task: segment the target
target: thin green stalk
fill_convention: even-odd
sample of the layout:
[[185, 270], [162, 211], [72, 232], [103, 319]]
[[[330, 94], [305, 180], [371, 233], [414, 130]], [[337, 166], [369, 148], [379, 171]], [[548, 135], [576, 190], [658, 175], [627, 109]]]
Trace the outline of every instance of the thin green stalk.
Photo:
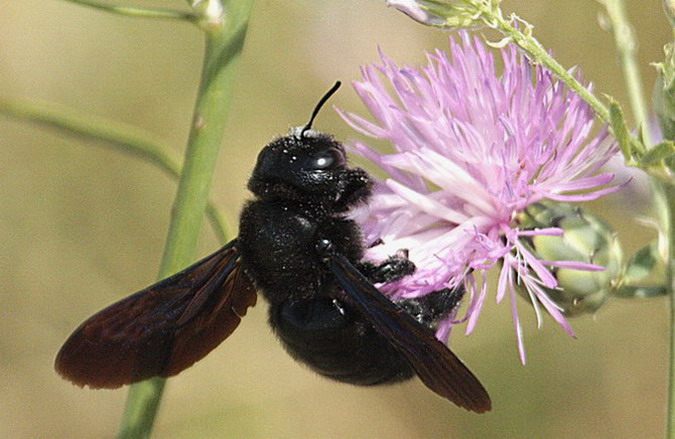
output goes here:
[[494, 10], [489, 5], [482, 3], [478, 8], [485, 23], [489, 26], [499, 30], [506, 35], [512, 41], [531, 55], [534, 61], [543, 65], [553, 72], [556, 76], [588, 103], [602, 121], [608, 123], [610, 121], [608, 108], [596, 97], [591, 93], [571, 74], [549, 54], [533, 36], [522, 31], [513, 25], [511, 21], [504, 18], [499, 9]]
[[[660, 222], [665, 225], [665, 232], [668, 237], [668, 248], [666, 266], [666, 287], [670, 300], [670, 359], [669, 376], [667, 426], [666, 435], [667, 439], [675, 439], [675, 211], [675, 184], [664, 184], [660, 187], [663, 203], [656, 206], [662, 208], [658, 211], [661, 215]], [[666, 15], [670, 22], [673, 33], [673, 39], [670, 44], [675, 44], [675, 2], [671, 0], [664, 0], [663, 4]], [[665, 66], [672, 66], [672, 60], [668, 52], [660, 74], [665, 76]], [[673, 131], [669, 129], [663, 129], [664, 137], [668, 140], [673, 140]], [[665, 89], [660, 91], [665, 95]]]
[[[655, 194], [655, 201], [660, 222], [664, 227], [664, 232], [668, 238], [666, 259], [666, 291], [670, 298], [670, 357], [669, 378], [668, 399], [666, 427], [666, 438], [675, 439], [675, 184], [671, 181], [659, 185]], [[673, 39], [670, 44], [675, 44], [675, 3], [671, 0], [664, 0], [663, 5], [673, 31]], [[673, 140], [673, 131], [669, 129], [663, 129], [665, 140]], [[663, 67], [670, 65], [672, 69], [672, 60], [669, 53]], [[664, 71], [659, 72], [665, 76]], [[665, 90], [659, 91], [665, 94]]]
[[667, 292], [670, 298], [670, 358], [669, 379], [668, 402], [667, 435], [667, 439], [675, 439], [675, 213], [672, 211], [675, 206], [675, 185], [669, 185], [665, 184], [662, 186], [666, 201], [666, 208], [664, 211], [667, 228], [665, 232], [669, 238], [666, 271], [666, 284]]
[[178, 11], [167, 9], [152, 9], [112, 5], [92, 0], [65, 0], [65, 1], [79, 5], [85, 6], [121, 15], [142, 18], [167, 19], [173, 19], [193, 22], [197, 20], [198, 16], [191, 12]]
[[[226, 13], [219, 22], [211, 16], [201, 23], [206, 35], [206, 48], [202, 76], [195, 109], [191, 132], [184, 162], [184, 167], [177, 193], [159, 275], [160, 279], [174, 273], [188, 265], [194, 257], [215, 163], [223, 136], [223, 130], [234, 85], [234, 77], [243, 45], [253, 0], [230, 0]], [[135, 384], [130, 388], [118, 438], [145, 438], [149, 437], [160, 403], [165, 380], [158, 378]]]
[[[155, 139], [148, 133], [132, 126], [83, 114], [66, 107], [49, 103], [27, 102], [0, 98], [0, 114], [17, 118], [58, 130], [72, 136], [94, 141], [85, 144], [106, 146], [118, 151], [138, 157], [154, 165], [176, 180], [180, 178], [182, 166], [178, 154], [173, 154], [171, 148], [160, 146], [161, 142]], [[224, 243], [228, 236], [226, 224], [222, 215], [214, 203], [209, 200], [207, 206], [207, 214], [214, 230], [219, 240]]]
[[[669, 382], [667, 418], [667, 438], [675, 439], [675, 266], [675, 218], [673, 212], [675, 205], [675, 188], [672, 184], [659, 182], [656, 178], [651, 178], [653, 199], [659, 222], [664, 229], [664, 233], [669, 237], [666, 270], [666, 287], [670, 300], [670, 351]], [[598, 0], [606, 8], [612, 27], [616, 44], [628, 91], [632, 109], [636, 124], [641, 128], [643, 138], [648, 148], [652, 144], [649, 129], [649, 116], [636, 58], [636, 43], [632, 27], [627, 19], [623, 0]]]
[[652, 145], [649, 129], [649, 114], [646, 102], [641, 78], [636, 57], [637, 45], [634, 34], [633, 28], [628, 21], [626, 16], [624, 2], [623, 0], [598, 0], [606, 8], [613, 32], [619, 58], [623, 72], [631, 106], [636, 126], [640, 127], [645, 144], [648, 146]]

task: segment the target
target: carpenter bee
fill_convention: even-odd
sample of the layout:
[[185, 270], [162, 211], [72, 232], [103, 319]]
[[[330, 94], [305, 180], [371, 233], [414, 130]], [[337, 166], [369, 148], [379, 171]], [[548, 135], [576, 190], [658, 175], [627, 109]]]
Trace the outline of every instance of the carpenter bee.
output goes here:
[[260, 153], [247, 187], [254, 195], [241, 212], [239, 237], [219, 250], [178, 273], [105, 308], [81, 324], [65, 343], [56, 357], [56, 372], [77, 385], [111, 389], [153, 377], [172, 377], [201, 359], [232, 333], [255, 300], [257, 288], [269, 304], [269, 323], [289, 354], [323, 376], [342, 382], [365, 386], [403, 381], [417, 375], [428, 388], [458, 405], [476, 413], [491, 410], [490, 397], [476, 377], [445, 345], [435, 338], [431, 326], [438, 315], [436, 309], [458, 306], [461, 291], [443, 290], [420, 298], [391, 302], [372, 283], [395, 281], [415, 271], [404, 250], [377, 265], [363, 260], [364, 248], [359, 226], [346, 216], [350, 209], [368, 200], [373, 182], [364, 169], [348, 167], [344, 146], [331, 136], [310, 128], [320, 108], [339, 86], [339, 81], [318, 103], [308, 123], [269, 143]]

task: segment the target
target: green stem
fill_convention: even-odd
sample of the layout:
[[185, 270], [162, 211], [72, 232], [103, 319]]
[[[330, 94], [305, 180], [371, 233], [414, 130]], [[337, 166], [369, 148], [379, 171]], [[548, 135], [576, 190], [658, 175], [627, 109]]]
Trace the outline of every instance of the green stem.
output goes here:
[[[668, 182], [660, 183], [656, 178], [652, 178], [653, 200], [659, 221], [668, 239], [668, 252], [666, 261], [666, 287], [670, 300], [670, 355], [667, 424], [667, 438], [675, 439], [675, 227], [673, 209], [675, 205], [675, 186]], [[597, 0], [605, 6], [611, 23], [618, 52], [625, 79], [636, 124], [641, 128], [643, 138], [648, 147], [652, 144], [649, 131], [649, 117], [636, 57], [636, 43], [632, 27], [626, 17], [624, 4], [623, 0]]]
[[535, 61], [545, 66], [570, 87], [575, 92], [590, 105], [600, 119], [605, 123], [609, 123], [609, 110], [605, 105], [584, 87], [581, 83], [550, 55], [532, 35], [523, 32], [512, 24], [510, 20], [505, 19], [502, 15], [500, 9], [495, 9], [482, 2], [478, 9], [485, 23], [489, 26], [497, 29], [506, 35], [516, 44], [530, 54]]
[[662, 187], [666, 202], [662, 213], [668, 218], [664, 218], [666, 227], [665, 234], [669, 237], [667, 257], [666, 276], [666, 286], [670, 299], [670, 359], [669, 380], [668, 403], [667, 434], [667, 438], [671, 439], [675, 439], [675, 215], [673, 211], [675, 207], [675, 185], [663, 184]]
[[90, 7], [112, 13], [128, 16], [143, 18], [168, 19], [184, 20], [192, 22], [196, 21], [197, 17], [194, 13], [164, 9], [151, 9], [131, 7], [115, 5], [111, 5], [92, 0], [65, 0], [65, 1], [79, 5]]
[[[179, 179], [181, 174], [182, 166], [180, 162], [180, 158], [167, 147], [160, 146], [161, 142], [153, 138], [150, 134], [131, 126], [105, 119], [101, 119], [86, 115], [63, 106], [46, 103], [27, 102], [0, 98], [0, 114], [25, 120], [64, 132], [69, 135], [97, 142], [88, 144], [97, 144], [110, 147], [115, 150], [138, 157], [158, 167], [172, 178]], [[226, 224], [221, 213], [213, 202], [209, 201], [207, 205], [207, 214], [214, 230], [220, 241], [224, 243], [228, 236]]]
[[[670, 359], [667, 416], [666, 425], [666, 438], [675, 439], [675, 183], [666, 181], [661, 184], [655, 182], [654, 200], [659, 218], [659, 223], [663, 225], [667, 239], [666, 266], [666, 277], [665, 286], [670, 299]], [[673, 31], [673, 42], [675, 42], [675, 3], [671, 0], [664, 0], [664, 9], [669, 20]], [[666, 140], [674, 140], [673, 129], [662, 129]], [[669, 54], [665, 63], [672, 63]], [[665, 93], [661, 89], [659, 93]], [[664, 124], [663, 118], [660, 123]]]
[[652, 145], [651, 136], [649, 130], [649, 113], [647, 107], [641, 78], [636, 58], [637, 44], [634, 35], [633, 29], [626, 17], [624, 2], [623, 0], [598, 0], [606, 8], [613, 32], [616, 45], [628, 92], [635, 123], [641, 129], [643, 138], [647, 146]]
[[[216, 158], [223, 135], [223, 129], [233, 89], [235, 72], [243, 45], [253, 0], [230, 0], [225, 17], [217, 24], [210, 18], [202, 27], [206, 34], [206, 50], [201, 81], [183, 170], [176, 197], [159, 275], [163, 278], [185, 267], [193, 260]], [[118, 438], [145, 438], [149, 437], [160, 402], [165, 380], [157, 378], [132, 385], [128, 397]]]

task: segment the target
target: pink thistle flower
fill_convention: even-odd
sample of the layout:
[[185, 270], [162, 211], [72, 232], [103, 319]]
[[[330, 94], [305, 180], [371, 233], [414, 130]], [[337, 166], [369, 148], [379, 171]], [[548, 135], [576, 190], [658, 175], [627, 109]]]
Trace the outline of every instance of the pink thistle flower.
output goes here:
[[521, 360], [525, 362], [523, 336], [516, 303], [517, 287], [526, 289], [541, 325], [541, 306], [571, 335], [575, 336], [559, 307], [547, 296], [546, 289], [557, 289], [558, 283], [550, 268], [559, 267], [580, 270], [602, 270], [599, 266], [571, 261], [546, 261], [531, 252], [526, 240], [537, 235], [563, 235], [560, 228], [519, 229], [516, 217], [532, 204], [545, 200], [576, 202], [596, 199], [617, 189], [613, 174], [597, 172], [618, 149], [609, 141], [606, 127], [596, 129], [591, 108], [541, 66], [533, 66], [513, 45], [501, 51], [504, 63], [502, 75], [497, 74], [493, 57], [482, 42], [462, 31], [460, 44], [451, 39], [452, 61], [440, 50], [428, 55], [428, 65], [420, 69], [400, 67], [381, 53], [381, 64], [362, 68], [363, 80], [352, 84], [376, 122], [338, 109], [349, 125], [365, 136], [391, 141], [395, 152], [384, 155], [357, 141], [350, 148], [390, 174], [388, 180], [378, 181], [370, 204], [353, 213], [363, 229], [365, 243], [378, 243], [367, 251], [366, 257], [378, 261], [405, 248], [418, 270], [402, 280], [381, 286], [381, 291], [395, 299], [422, 296], [436, 290], [463, 285], [470, 298], [465, 317], [459, 319], [451, 309], [437, 328], [437, 338], [446, 340], [453, 325], [466, 321], [466, 334], [472, 333], [487, 295], [486, 272], [493, 268], [499, 269], [496, 301], [509, 297]]

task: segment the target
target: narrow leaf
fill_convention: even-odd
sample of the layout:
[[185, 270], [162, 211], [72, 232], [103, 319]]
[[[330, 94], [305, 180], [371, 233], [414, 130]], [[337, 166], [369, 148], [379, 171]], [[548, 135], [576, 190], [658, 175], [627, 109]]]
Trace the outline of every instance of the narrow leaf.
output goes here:
[[647, 151], [641, 161], [641, 166], [646, 167], [658, 164], [659, 162], [667, 160], [672, 163], [672, 157], [675, 156], [675, 142], [671, 141], [666, 141], [656, 145]]
[[642, 281], [652, 275], [660, 263], [660, 256], [658, 252], [658, 246], [655, 240], [632, 255], [626, 266], [624, 280], [629, 283], [634, 283]]
[[634, 154], [630, 135], [623, 112], [618, 102], [610, 99], [609, 109], [610, 117], [610, 124], [614, 135], [618, 142], [625, 160], [627, 163], [633, 161]]

